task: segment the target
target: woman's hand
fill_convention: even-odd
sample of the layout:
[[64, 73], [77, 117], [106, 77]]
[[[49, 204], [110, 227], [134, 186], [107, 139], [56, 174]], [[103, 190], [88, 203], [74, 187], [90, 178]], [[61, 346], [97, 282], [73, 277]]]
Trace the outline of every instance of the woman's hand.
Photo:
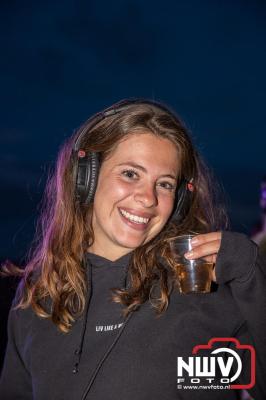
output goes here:
[[[184, 255], [187, 259], [191, 259], [204, 258], [208, 262], [216, 264], [217, 254], [221, 245], [221, 236], [222, 236], [221, 232], [211, 232], [213, 233], [201, 234], [194, 237], [191, 242], [192, 244], [192, 250]], [[213, 280], [216, 281], [215, 268], [213, 270]]]

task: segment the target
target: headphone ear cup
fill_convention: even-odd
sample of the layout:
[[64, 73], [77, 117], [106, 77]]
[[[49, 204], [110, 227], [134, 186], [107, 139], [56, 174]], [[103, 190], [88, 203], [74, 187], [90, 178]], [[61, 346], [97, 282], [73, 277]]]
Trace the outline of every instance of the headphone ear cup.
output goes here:
[[176, 192], [175, 198], [174, 211], [171, 218], [175, 223], [180, 223], [186, 216], [188, 212], [192, 202], [193, 186], [192, 184], [185, 180], [183, 180], [179, 186]]
[[87, 205], [93, 201], [93, 200], [97, 185], [99, 170], [99, 160], [98, 153], [91, 152], [86, 156], [82, 158], [78, 158], [77, 172], [76, 177], [76, 199], [82, 204]]

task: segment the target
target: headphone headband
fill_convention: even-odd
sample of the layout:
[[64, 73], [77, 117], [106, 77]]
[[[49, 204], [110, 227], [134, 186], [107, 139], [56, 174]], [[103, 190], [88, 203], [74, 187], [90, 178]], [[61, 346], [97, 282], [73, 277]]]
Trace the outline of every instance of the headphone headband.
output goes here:
[[77, 137], [74, 144], [73, 149], [74, 152], [78, 152], [80, 149], [80, 145], [84, 136], [87, 134], [88, 129], [91, 130], [93, 128], [100, 122], [107, 117], [117, 114], [127, 109], [132, 105], [143, 104], [154, 106], [167, 113], [175, 118], [176, 118], [173, 112], [168, 109], [163, 105], [158, 102], [152, 100], [138, 99], [126, 99], [128, 100], [123, 100], [104, 110], [93, 115], [87, 122], [88, 126], [87, 130], [82, 131]]

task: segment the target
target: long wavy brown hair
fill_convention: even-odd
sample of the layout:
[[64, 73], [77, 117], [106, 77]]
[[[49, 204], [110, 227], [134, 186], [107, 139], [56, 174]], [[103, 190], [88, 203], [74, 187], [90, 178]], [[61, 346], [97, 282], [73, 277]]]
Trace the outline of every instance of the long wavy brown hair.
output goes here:
[[[43, 203], [41, 215], [38, 222], [34, 243], [30, 251], [26, 268], [19, 268], [8, 262], [4, 267], [5, 273], [18, 275], [22, 277], [18, 290], [16, 308], [26, 308], [30, 306], [38, 316], [51, 319], [61, 331], [68, 332], [76, 318], [84, 312], [88, 282], [84, 257], [94, 240], [92, 225], [93, 204], [81, 206], [75, 199], [75, 170], [76, 160], [73, 154], [73, 148], [76, 138], [84, 132], [82, 147], [86, 152], [99, 152], [101, 163], [107, 158], [122, 139], [137, 132], [145, 131], [169, 140], [177, 147], [181, 167], [180, 174], [182, 179], [193, 179], [194, 188], [191, 205], [185, 218], [178, 225], [170, 218], [160, 233], [149, 242], [133, 250], [128, 272], [131, 284], [129, 288], [113, 290], [113, 300], [124, 305], [125, 315], [135, 310], [143, 303], [150, 300], [159, 315], [167, 308], [170, 294], [174, 287], [175, 277], [169, 249], [169, 240], [177, 235], [194, 232], [202, 233], [225, 228], [227, 221], [226, 215], [222, 206], [214, 202], [216, 191], [214, 181], [194, 147], [187, 129], [182, 121], [171, 112], [152, 104], [138, 103], [128, 105], [125, 110], [105, 118], [92, 128], [91, 119], [86, 121], [62, 147], [59, 153], [55, 172], [48, 180]], [[156, 285], [158, 294], [154, 299], [153, 290]], [[127, 102], [116, 103], [116, 107]]]

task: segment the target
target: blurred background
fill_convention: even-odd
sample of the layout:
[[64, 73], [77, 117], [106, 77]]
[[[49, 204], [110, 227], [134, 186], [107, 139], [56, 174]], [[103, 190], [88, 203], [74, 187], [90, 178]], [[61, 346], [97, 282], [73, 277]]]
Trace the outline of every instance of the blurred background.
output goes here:
[[[172, 0], [160, 1], [154, 0], [80, 1], [68, 0], [60, 1], [2, 0], [0, 4], [1, 59], [0, 68], [1, 99], [0, 140], [0, 171], [1, 203], [0, 260], [8, 258], [16, 262], [22, 262], [32, 239], [38, 208], [48, 172], [53, 166], [61, 143], [89, 116], [123, 98], [134, 97], [146, 97], [166, 103], [180, 115], [191, 130], [194, 141], [224, 188], [232, 229], [249, 234], [260, 217], [259, 200], [260, 182], [266, 171], [266, 75], [266, 2], [262, 0]], [[1, 282], [2, 306], [5, 310], [13, 294], [5, 292]]]

